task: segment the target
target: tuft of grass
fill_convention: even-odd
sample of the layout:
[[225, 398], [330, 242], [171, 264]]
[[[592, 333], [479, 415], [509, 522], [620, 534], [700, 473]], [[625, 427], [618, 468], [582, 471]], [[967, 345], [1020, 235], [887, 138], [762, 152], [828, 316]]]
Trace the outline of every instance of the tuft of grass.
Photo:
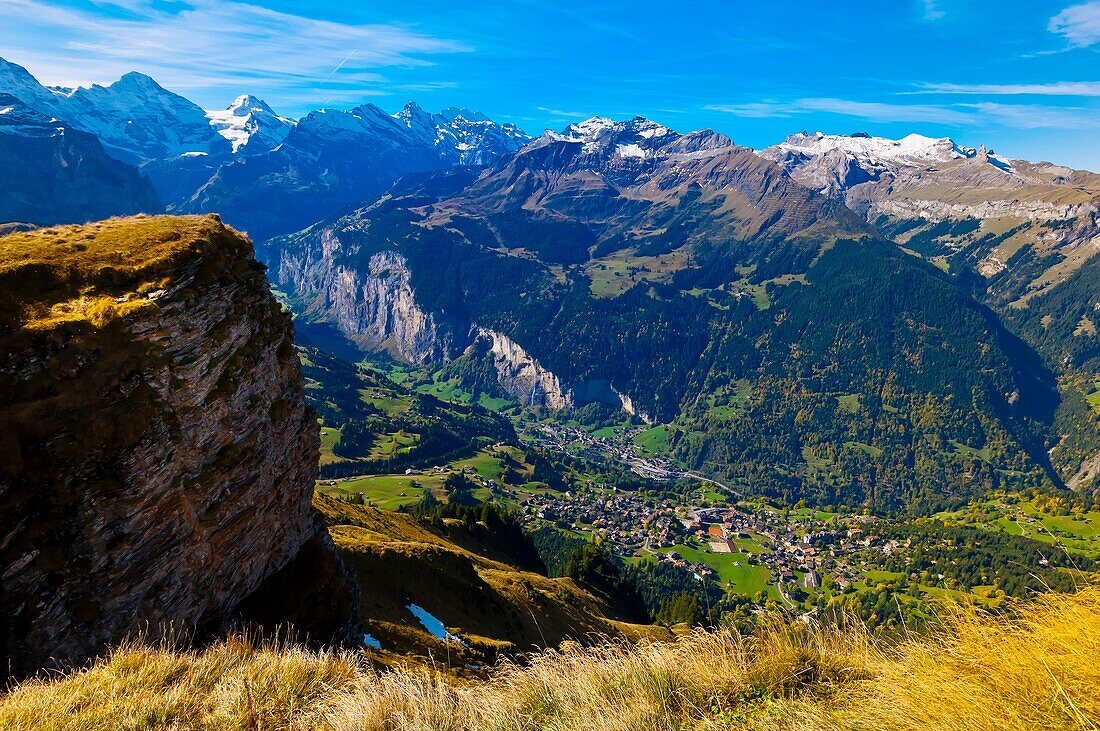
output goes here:
[[63, 677], [25, 682], [0, 699], [0, 729], [99, 731], [122, 729], [385, 731], [512, 731], [604, 729], [610, 731], [752, 729], [894, 731], [1094, 730], [1100, 722], [1100, 588], [1089, 587], [1074, 595], [1047, 594], [1010, 617], [989, 615], [971, 606], [951, 610], [937, 630], [886, 643], [857, 627], [774, 625], [748, 637], [729, 630], [691, 632], [669, 642], [605, 642], [589, 648], [573, 643], [531, 656], [525, 664], [502, 662], [486, 680], [460, 681], [425, 664], [376, 671], [361, 654], [304, 651], [287, 645], [258, 646], [235, 638], [198, 653], [127, 645], [89, 669]]
[[1096, 729], [1100, 722], [1100, 588], [1091, 586], [1074, 595], [1050, 593], [1020, 608], [1012, 618], [996, 619], [972, 609], [956, 611], [947, 618], [942, 629], [930, 636], [911, 638], [878, 658], [874, 681], [858, 688], [852, 704], [864, 710], [852, 714], [851, 728], [935, 731], [978, 731], [1040, 729]]

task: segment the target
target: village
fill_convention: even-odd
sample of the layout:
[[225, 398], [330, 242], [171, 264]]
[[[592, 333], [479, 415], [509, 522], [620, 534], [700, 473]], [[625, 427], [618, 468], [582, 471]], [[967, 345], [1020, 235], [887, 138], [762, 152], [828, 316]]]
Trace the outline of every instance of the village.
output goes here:
[[709, 577], [737, 591], [736, 581], [723, 583], [723, 567], [743, 568], [763, 576], [786, 599], [788, 585], [810, 592], [821, 587], [822, 576], [826, 576], [839, 589], [865, 578], [867, 551], [891, 553], [900, 548], [896, 541], [884, 541], [873, 532], [877, 519], [859, 516], [821, 520], [803, 511], [784, 511], [765, 504], [742, 501], [732, 505], [716, 507], [682, 506], [670, 498], [652, 499], [638, 492], [598, 489], [586, 491], [527, 495], [520, 503], [525, 524], [549, 523], [560, 529], [597, 538], [615, 554], [626, 560], [648, 558], [668, 562], [693, 572], [698, 578]]

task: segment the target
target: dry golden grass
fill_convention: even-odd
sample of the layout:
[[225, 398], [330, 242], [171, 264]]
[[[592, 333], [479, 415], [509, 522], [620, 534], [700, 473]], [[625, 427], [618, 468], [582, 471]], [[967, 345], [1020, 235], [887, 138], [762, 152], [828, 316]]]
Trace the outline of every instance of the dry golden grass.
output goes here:
[[128, 646], [86, 671], [54, 680], [25, 682], [0, 701], [0, 729], [99, 731], [133, 729], [396, 731], [400, 729], [453, 731], [747, 729], [827, 729], [952, 731], [1097, 729], [1100, 712], [1100, 590], [1091, 587], [1074, 596], [1049, 595], [1026, 607], [1013, 619], [989, 617], [969, 607], [953, 613], [936, 632], [887, 646], [858, 629], [777, 627], [748, 638], [728, 632], [693, 632], [672, 642], [632, 645], [621, 641], [589, 648], [573, 645], [534, 656], [528, 665], [503, 664], [485, 681], [461, 682], [423, 665], [376, 672], [359, 655], [312, 652], [290, 647], [256, 647], [235, 639], [197, 654]]
[[944, 631], [931, 638], [914, 639], [883, 655], [877, 663], [875, 680], [856, 695], [864, 710], [856, 727], [870, 729], [978, 731], [1038, 729], [1094, 729], [1100, 726], [1100, 589], [1091, 587], [1076, 595], [1049, 594], [1020, 610], [1018, 617], [1010, 621], [996, 621], [971, 612], [959, 612], [950, 618]]
[[38, 264], [62, 268], [88, 276], [104, 267], [135, 274], [170, 259], [191, 246], [196, 241], [205, 240], [225, 228], [215, 216], [139, 216], [124, 218], [114, 218], [88, 224], [42, 228], [6, 235], [0, 245], [0, 273], [22, 266]]
[[82, 225], [52, 227], [8, 234], [0, 240], [0, 319], [32, 329], [47, 329], [63, 323], [86, 321], [96, 327], [154, 304], [147, 296], [165, 285], [178, 266], [215, 250], [217, 255], [244, 261], [251, 247], [244, 237], [226, 228], [216, 216], [141, 216], [118, 218]]
[[[366, 628], [388, 651], [427, 659], [431, 654], [453, 668], [491, 665], [500, 654], [512, 653], [594, 635], [613, 637], [672, 637], [663, 627], [629, 624], [608, 619], [600, 601], [568, 578], [552, 578], [519, 569], [475, 550], [478, 543], [458, 526], [445, 538], [408, 515], [351, 504], [317, 493], [313, 503], [332, 524], [329, 530], [344, 561], [358, 581], [364, 600], [364, 613], [369, 618]], [[450, 647], [413, 622], [406, 606], [411, 599], [435, 615], [444, 618], [470, 645], [466, 648]]]

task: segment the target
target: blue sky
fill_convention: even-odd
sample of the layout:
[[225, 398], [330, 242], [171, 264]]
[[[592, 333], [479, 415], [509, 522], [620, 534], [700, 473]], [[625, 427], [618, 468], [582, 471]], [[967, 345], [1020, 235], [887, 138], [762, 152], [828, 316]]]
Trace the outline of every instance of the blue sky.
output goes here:
[[892, 0], [608, 2], [406, 0], [345, 2], [302, 0], [0, 0], [0, 55], [25, 66], [43, 82], [68, 85], [110, 82], [128, 70], [140, 70], [207, 108], [223, 108], [237, 93], [252, 92], [292, 117], [322, 106], [345, 108], [368, 101], [393, 111], [412, 98], [431, 110], [453, 105], [473, 107], [535, 133], [596, 114], [620, 118], [642, 114], [682, 131], [710, 127], [754, 148], [771, 144], [793, 131], [868, 132], [892, 137], [917, 132], [990, 147], [1004, 154], [1100, 170], [1100, 0]]

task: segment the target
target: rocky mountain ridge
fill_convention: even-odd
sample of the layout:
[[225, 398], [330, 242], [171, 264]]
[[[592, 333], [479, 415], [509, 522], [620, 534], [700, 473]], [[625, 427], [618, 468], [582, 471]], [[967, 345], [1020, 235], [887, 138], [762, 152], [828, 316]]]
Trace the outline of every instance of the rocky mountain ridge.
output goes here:
[[[775, 162], [803, 184], [844, 202], [901, 244], [930, 259], [938, 258], [956, 274], [968, 268], [990, 281], [990, 302], [997, 308], [1024, 306], [1029, 299], [1054, 288], [1100, 250], [1100, 175], [1053, 164], [1010, 159], [983, 148], [963, 148], [947, 138], [933, 139], [912, 135], [901, 140], [816, 133], [793, 135], [784, 142], [761, 150], [759, 155]], [[1010, 266], [1011, 259], [1022, 265], [1024, 257], [1031, 259], [1026, 265]]]
[[0, 221], [40, 225], [101, 219], [114, 215], [130, 215], [141, 212], [157, 212], [161, 207], [153, 188], [135, 169], [110, 157], [95, 136], [33, 110], [16, 97], [0, 93], [0, 178], [8, 182], [0, 199]]
[[372, 104], [365, 104], [346, 111], [322, 109], [310, 113], [297, 122], [277, 148], [259, 155], [238, 158], [220, 168], [190, 197], [174, 205], [179, 211], [195, 213], [218, 211], [259, 240], [295, 231], [375, 198], [402, 176], [465, 165], [484, 164], [519, 148], [528, 139], [516, 128], [458, 114], [449, 119], [441, 115], [430, 115], [411, 103], [395, 116]]
[[[885, 500], [938, 501], [973, 488], [974, 480], [1001, 480], [992, 464], [962, 466], [964, 452], [928, 445], [988, 440], [1004, 450], [996, 458], [1037, 480], [1049, 466], [1034, 440], [1056, 402], [1049, 372], [948, 276], [898, 249], [841, 203], [804, 187], [771, 162], [711, 131], [681, 135], [646, 119], [617, 121], [594, 119], [545, 135], [482, 171], [409, 176], [373, 203], [345, 216], [267, 242], [260, 253], [304, 317], [329, 322], [369, 350], [386, 350], [397, 358], [469, 376], [493, 395], [506, 394], [521, 403], [561, 409], [599, 402], [672, 426], [671, 446], [691, 465], [740, 481], [739, 467], [762, 455], [768, 465], [785, 464], [771, 489], [804, 495], [810, 482], [831, 495], [834, 470], [870, 470], [850, 484], [891, 483], [887, 488], [867, 488]], [[838, 422], [863, 435], [871, 460], [853, 455], [852, 439], [835, 433]], [[854, 394], [870, 407], [838, 412], [837, 394]], [[732, 393], [729, 383], [745, 383], [754, 396], [748, 402]], [[917, 465], [936, 465], [936, 480], [916, 475]], [[792, 431], [796, 413], [820, 424]], [[809, 463], [819, 453], [832, 466], [817, 473]], [[934, 417], [917, 415], [932, 402], [945, 404]], [[920, 418], [928, 434], [920, 438], [910, 425]]]
[[44, 87], [22, 66], [0, 59], [0, 93], [9, 93], [34, 110], [97, 137], [110, 156], [137, 168], [148, 177], [169, 212], [216, 213], [260, 239], [296, 230], [376, 196], [404, 174], [464, 165], [484, 165], [521, 147], [529, 138], [513, 124], [501, 125], [476, 112], [455, 108], [431, 115], [412, 102], [393, 116], [370, 103], [347, 111], [320, 109], [297, 121], [276, 114], [266, 102], [246, 94], [239, 97], [225, 110], [206, 111], [140, 73], [129, 73], [109, 86], [68, 89]]
[[236, 154], [256, 154], [274, 149], [281, 143], [294, 125], [294, 120], [277, 115], [265, 101], [246, 94], [238, 97], [223, 111], [205, 111], [211, 125], [231, 144], [231, 153]]

